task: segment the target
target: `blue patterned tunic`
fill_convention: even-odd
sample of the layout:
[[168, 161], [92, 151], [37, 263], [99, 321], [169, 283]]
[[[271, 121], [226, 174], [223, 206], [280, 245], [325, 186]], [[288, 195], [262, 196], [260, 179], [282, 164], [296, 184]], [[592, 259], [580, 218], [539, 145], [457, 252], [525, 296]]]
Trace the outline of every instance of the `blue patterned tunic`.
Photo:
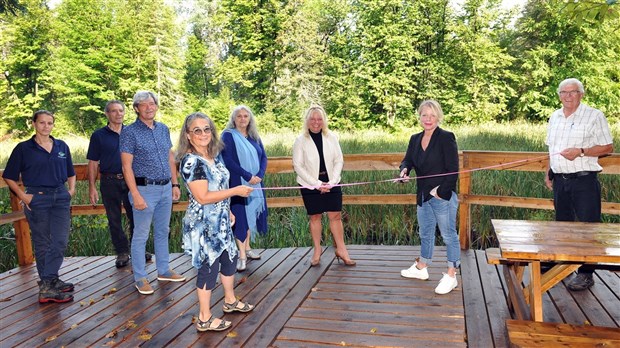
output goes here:
[[[192, 257], [192, 265], [197, 268], [201, 267], [205, 258], [210, 267], [224, 250], [228, 251], [231, 262], [237, 254], [237, 249], [232, 232], [230, 218], [230, 198], [216, 203], [203, 205], [197, 202], [190, 191], [188, 208], [183, 219], [183, 250]], [[229, 189], [229, 172], [226, 168], [222, 159], [219, 155], [214, 159], [214, 164], [210, 164], [203, 158], [194, 154], [187, 154], [182, 158], [180, 167], [182, 177], [189, 192], [189, 183], [196, 180], [208, 180], [208, 191], [217, 191]]]

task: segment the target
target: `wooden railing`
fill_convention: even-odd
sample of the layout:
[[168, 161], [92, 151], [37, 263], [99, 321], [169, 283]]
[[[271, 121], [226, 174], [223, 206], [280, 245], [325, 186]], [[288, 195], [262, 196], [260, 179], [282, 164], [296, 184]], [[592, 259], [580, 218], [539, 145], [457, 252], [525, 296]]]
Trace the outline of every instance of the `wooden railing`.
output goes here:
[[[475, 169], [525, 171], [544, 172], [547, 162], [546, 152], [501, 152], [479, 151], [462, 151], [460, 155], [459, 196], [459, 236], [462, 250], [470, 247], [471, 205], [486, 205], [541, 209], [553, 209], [553, 199], [492, 195], [479, 195], [472, 192], [472, 183], [471, 170]], [[19, 265], [25, 265], [34, 262], [29, 228], [17, 196], [11, 194], [11, 213], [0, 215], [0, 224], [14, 223]], [[383, 154], [355, 154], [345, 155], [344, 171], [392, 171], [395, 175], [405, 153], [385, 153]], [[415, 204], [416, 198], [415, 193], [402, 194], [343, 195], [343, 205], [404, 205]], [[293, 173], [291, 157], [269, 157], [267, 174]], [[267, 197], [267, 205], [271, 208], [279, 208], [304, 206], [300, 195], [289, 197]], [[616, 153], [602, 158], [598, 161], [604, 168], [604, 174], [620, 175], [620, 154]], [[72, 205], [71, 215], [97, 215], [106, 214], [102, 204], [94, 205]], [[620, 215], [620, 202], [602, 202], [602, 213]], [[87, 164], [75, 164], [77, 181], [87, 181]], [[188, 202], [184, 201], [173, 205], [173, 211], [186, 211]], [[0, 179], [0, 188], [7, 188], [4, 181]], [[541, 175], [541, 185], [543, 180]]]

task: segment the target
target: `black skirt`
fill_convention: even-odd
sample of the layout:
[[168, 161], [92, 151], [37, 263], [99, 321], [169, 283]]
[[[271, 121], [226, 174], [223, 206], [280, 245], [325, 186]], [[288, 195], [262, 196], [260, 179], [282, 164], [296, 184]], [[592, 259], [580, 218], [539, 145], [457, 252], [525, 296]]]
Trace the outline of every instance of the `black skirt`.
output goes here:
[[322, 193], [318, 190], [314, 189], [314, 190], [302, 188], [300, 189], [303, 201], [308, 215], [314, 215], [326, 212], [333, 212], [342, 211], [342, 195], [341, 186], [331, 188], [329, 193]]

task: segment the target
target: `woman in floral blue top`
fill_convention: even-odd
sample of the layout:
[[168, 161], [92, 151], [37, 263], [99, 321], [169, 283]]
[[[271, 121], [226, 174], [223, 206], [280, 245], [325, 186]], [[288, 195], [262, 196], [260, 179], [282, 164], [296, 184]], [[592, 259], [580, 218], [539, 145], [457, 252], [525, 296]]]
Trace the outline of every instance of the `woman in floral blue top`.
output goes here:
[[177, 158], [180, 162], [180, 171], [189, 192], [189, 204], [183, 222], [183, 247], [186, 253], [191, 256], [193, 266], [198, 269], [196, 288], [200, 309], [196, 326], [198, 331], [221, 331], [230, 327], [232, 323], [212, 316], [210, 308], [211, 291], [215, 286], [218, 273], [220, 273], [225, 296], [223, 308], [223, 312], [250, 312], [255, 306], [236, 300], [233, 287], [238, 253], [231, 227], [234, 223], [234, 216], [230, 211], [230, 197], [235, 196], [247, 197], [254, 190], [248, 186], [241, 185], [229, 189], [229, 174], [220, 155], [221, 145], [214, 124], [210, 118], [201, 113], [194, 113], [186, 117], [177, 148]]

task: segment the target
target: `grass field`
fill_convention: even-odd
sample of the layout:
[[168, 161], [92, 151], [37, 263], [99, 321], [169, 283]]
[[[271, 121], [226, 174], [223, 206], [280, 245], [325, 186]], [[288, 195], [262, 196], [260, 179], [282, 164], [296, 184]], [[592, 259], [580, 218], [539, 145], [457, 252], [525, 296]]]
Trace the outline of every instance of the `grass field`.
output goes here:
[[[414, 245], [419, 243], [415, 206], [345, 206], [343, 213], [346, 238], [347, 243], [356, 244]], [[531, 151], [547, 151], [544, 142], [547, 125], [522, 123], [471, 125], [444, 128], [455, 132], [460, 150]], [[487, 171], [473, 173], [473, 193], [551, 198], [551, 193], [544, 186], [542, 173]], [[257, 238], [253, 246], [259, 248], [270, 248], [311, 245], [307, 217], [303, 208], [269, 208], [269, 234]], [[72, 228], [67, 255], [84, 256], [113, 254], [105, 216], [75, 216], [72, 221]], [[352, 133], [339, 133], [344, 154], [404, 152], [411, 134], [420, 130], [411, 129], [395, 133], [368, 130]], [[543, 220], [553, 220], [553, 212], [533, 209], [475, 206], [472, 211], [472, 230], [473, 246], [477, 248], [494, 245], [495, 240], [490, 228], [490, 218], [501, 218]], [[0, 272], [16, 267], [16, 252], [12, 225], [2, 225], [0, 229]], [[268, 156], [290, 156], [293, 142], [297, 134], [292, 132], [262, 135]], [[415, 184], [401, 185], [382, 183], [344, 188], [344, 194], [357, 194], [410, 193], [415, 192]], [[364, 172], [343, 172], [342, 183], [366, 181], [376, 181], [391, 178], [397, 173], [368, 171]], [[620, 202], [620, 181], [617, 176], [601, 175], [603, 200]], [[60, 137], [69, 143], [75, 163], [84, 163], [88, 139], [75, 136]], [[180, 232], [182, 213], [174, 213], [171, 223], [170, 251], [181, 252]], [[294, 173], [265, 176], [265, 186], [296, 186]], [[87, 182], [79, 182], [74, 204], [88, 204]], [[15, 143], [5, 141], [0, 146], [0, 168], [3, 168]], [[0, 194], [0, 214], [10, 211], [7, 189], [1, 189]], [[612, 125], [615, 151], [620, 149], [620, 125]], [[297, 190], [267, 191], [268, 196], [289, 196], [298, 194]], [[604, 215], [603, 220], [609, 222], [620, 222], [620, 216]], [[325, 228], [324, 235], [327, 244], [331, 244], [330, 232]]]

